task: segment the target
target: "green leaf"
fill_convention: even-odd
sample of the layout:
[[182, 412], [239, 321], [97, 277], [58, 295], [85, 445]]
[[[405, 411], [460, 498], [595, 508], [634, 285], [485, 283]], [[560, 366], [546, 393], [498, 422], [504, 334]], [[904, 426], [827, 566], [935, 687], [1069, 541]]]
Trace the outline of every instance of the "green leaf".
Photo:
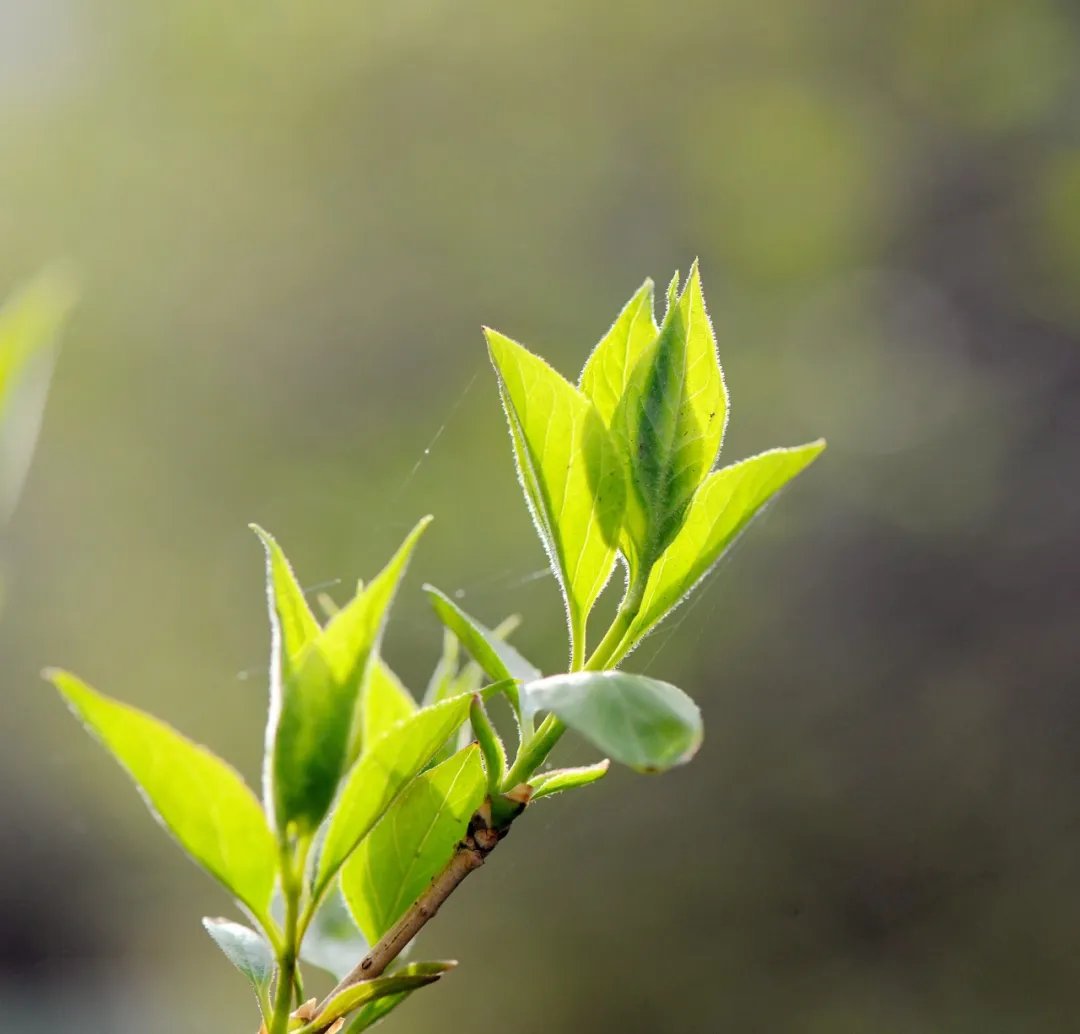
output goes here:
[[269, 927], [268, 911], [276, 873], [276, 848], [264, 815], [253, 793], [234, 769], [204, 747], [197, 745], [154, 717], [102, 695], [68, 672], [53, 670], [46, 673], [74, 713], [124, 767], [159, 820], [189, 854], [238, 898], [264, 927]]
[[267, 589], [274, 639], [274, 661], [283, 664], [291, 663], [307, 643], [319, 635], [321, 629], [310, 608], [288, 560], [273, 536], [257, 525], [248, 525], [262, 541], [267, 557]]
[[[417, 987], [412, 987], [407, 990], [382, 995], [360, 1007], [342, 1034], [357, 1034], [372, 1027], [406, 999]], [[429, 977], [423, 983], [431, 983], [456, 966], [455, 962], [421, 962], [411, 963], [398, 969], [387, 979]]]
[[437, 981], [449, 966], [437, 969], [440, 964], [415, 964], [411, 967], [406, 967], [394, 974], [360, 982], [352, 985], [333, 997], [313, 1021], [313, 1029], [320, 1030], [357, 1008], [384, 997], [407, 994], [419, 988]]
[[566, 602], [573, 654], [582, 654], [587, 616], [613, 571], [625, 502], [625, 471], [603, 420], [586, 397], [538, 357], [496, 331], [486, 330], [490, 354], [498, 376], [502, 399], [511, 434], [518, 471], [529, 508]]
[[[433, 586], [425, 584], [424, 589], [435, 612], [446, 627], [453, 632], [492, 682], [509, 680], [527, 683], [539, 678], [542, 674], [496, 633], [469, 616], [448, 597]], [[519, 692], [516, 685], [509, 695], [516, 710], [531, 713], [526, 701], [519, 701]]]
[[42, 274], [10, 298], [0, 310], [0, 477], [0, 523], [5, 522], [14, 508], [26, 476], [40, 427], [53, 366], [56, 342], [61, 327], [74, 301], [74, 290], [70, 282], [58, 274]]
[[688, 762], [700, 746], [703, 734], [701, 715], [697, 706], [683, 691], [666, 682], [616, 671], [577, 673], [550, 677], [533, 684], [529, 690], [542, 708], [548, 710], [615, 760], [643, 772], [661, 771]]
[[[383, 571], [331, 619], [276, 678], [272, 677], [270, 719], [268, 727], [267, 803], [280, 835], [284, 835], [291, 824], [300, 835], [312, 833], [327, 813], [347, 764], [358, 754], [361, 742], [360, 690], [371, 657], [377, 652], [389, 606], [417, 541], [431, 519], [426, 518], [419, 523]], [[277, 621], [276, 608], [272, 608], [272, 621]]]
[[390, 728], [417, 713], [418, 706], [409, 691], [380, 657], [374, 657], [372, 661], [363, 693], [362, 706], [362, 743], [373, 743]]
[[603, 777], [609, 769], [610, 761], [606, 759], [598, 763], [588, 766], [551, 770], [529, 780], [533, 790], [531, 801], [559, 793], [569, 789], [590, 785]]
[[425, 706], [440, 702], [458, 694], [453, 687], [458, 672], [459, 660], [459, 640], [448, 629], [444, 628], [441, 653], [427, 685], [423, 700]]
[[691, 497], [714, 463], [722, 441], [727, 415], [728, 401], [712, 330], [704, 305], [698, 268], [696, 262], [681, 297], [669, 310], [657, 337], [639, 359], [612, 422], [612, 434], [619, 443], [630, 471], [623, 549], [629, 562], [632, 582], [642, 577], [678, 531]]
[[472, 701], [471, 696], [465, 695], [423, 709], [372, 743], [349, 773], [328, 824], [320, 855], [314, 889], [316, 899], [356, 846], [372, 829], [404, 788], [431, 760], [450, 736], [466, 721]]
[[605, 424], [610, 425], [613, 416], [625, 392], [636, 365], [645, 351], [656, 339], [659, 332], [653, 313], [654, 282], [648, 278], [626, 305], [613, 325], [591, 354], [582, 372], [579, 389], [593, 402]]
[[472, 745], [412, 781], [345, 864], [341, 874], [342, 891], [358, 926], [372, 944], [378, 940], [422, 893], [450, 859], [458, 842], [464, 837], [470, 818], [483, 801], [487, 786], [478, 746]]
[[327, 894], [307, 929], [301, 945], [300, 954], [303, 961], [326, 971], [339, 981], [364, 957], [369, 949], [368, 943], [354, 923], [341, 895], [340, 890], [335, 884]]
[[618, 653], [624, 653], [646, 635], [684, 599], [723, 555], [746, 526], [785, 485], [815, 460], [825, 447], [823, 439], [797, 447], [772, 450], [711, 473], [694, 496], [679, 533], [653, 566], [636, 616]]
[[245, 926], [223, 918], [207, 918], [202, 919], [204, 928], [232, 964], [249, 980], [261, 1003], [271, 983], [275, 970], [275, 961], [270, 945], [260, 934]]

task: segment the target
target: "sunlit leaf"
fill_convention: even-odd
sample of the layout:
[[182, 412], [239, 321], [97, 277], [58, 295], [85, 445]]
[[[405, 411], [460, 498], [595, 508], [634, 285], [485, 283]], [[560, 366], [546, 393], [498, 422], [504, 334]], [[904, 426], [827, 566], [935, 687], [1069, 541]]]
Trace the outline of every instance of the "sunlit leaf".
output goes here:
[[[491, 681], [516, 680], [525, 683], [538, 679], [541, 673], [508, 643], [494, 632], [467, 614], [448, 597], [431, 585], [425, 585], [424, 590], [427, 594], [434, 610], [444, 625], [454, 633]], [[531, 713], [527, 701], [519, 701], [519, 690], [515, 686], [510, 695], [515, 707]]]
[[76, 715], [125, 768], [153, 812], [187, 852], [241, 901], [264, 926], [268, 924], [267, 916], [276, 872], [274, 841], [256, 797], [233, 768], [204, 747], [190, 741], [163, 722], [139, 710], [102, 695], [71, 674], [56, 670], [46, 673]]
[[531, 801], [571, 789], [589, 785], [601, 779], [609, 770], [610, 762], [606, 759], [594, 765], [551, 770], [532, 778], [530, 782], [533, 789]]
[[317, 897], [356, 846], [371, 830], [409, 781], [425, 767], [448, 739], [466, 720], [472, 700], [471, 696], [460, 696], [423, 709], [370, 744], [347, 777], [329, 822], [322, 846], [315, 884]]
[[223, 918], [204, 918], [202, 922], [206, 931], [233, 965], [249, 980], [261, 1002], [269, 987], [275, 972], [275, 963], [272, 950], [265, 938], [250, 928]]
[[418, 705], [410, 693], [397, 676], [380, 657], [374, 657], [363, 689], [362, 710], [362, 743], [373, 743], [390, 728], [416, 713]]
[[555, 714], [566, 724], [614, 759], [640, 771], [659, 771], [688, 762], [701, 744], [703, 733], [701, 715], [697, 706], [683, 691], [668, 683], [638, 675], [615, 671], [568, 674], [550, 677], [530, 686], [529, 690], [542, 708]]
[[583, 647], [586, 618], [613, 571], [625, 500], [625, 472], [604, 422], [587, 398], [541, 359], [496, 331], [486, 330], [488, 345], [499, 379], [500, 389], [513, 443], [517, 467], [528, 505], [566, 602], [572, 644], [579, 653]]
[[58, 333], [74, 301], [74, 289], [68, 280], [56, 274], [43, 274], [11, 297], [0, 309], [0, 523], [6, 521], [14, 507], [25, 479], [42, 419]]
[[320, 626], [310, 608], [288, 560], [273, 536], [257, 525], [251, 524], [251, 528], [259, 537], [265, 549], [267, 558], [267, 589], [274, 640], [274, 663], [287, 664], [298, 655], [305, 645], [319, 634]]
[[681, 296], [669, 310], [658, 335], [638, 361], [612, 421], [612, 434], [620, 444], [630, 472], [623, 549], [629, 559], [632, 576], [640, 578], [677, 532], [692, 495], [714, 463], [721, 444], [727, 416], [727, 398], [712, 329], [705, 309], [698, 268], [696, 262]]
[[431, 880], [449, 861], [456, 845], [464, 836], [470, 819], [485, 797], [486, 781], [478, 746], [472, 745], [414, 779], [346, 862], [341, 874], [342, 891], [358, 926], [372, 944], [379, 939], [424, 891]]
[[331, 998], [324, 1009], [319, 1012], [314, 1021], [315, 1029], [322, 1029], [361, 1006], [380, 998], [405, 994], [437, 981], [449, 967], [435, 968], [440, 964], [415, 964], [411, 967], [404, 967], [394, 974], [360, 982], [352, 985]]
[[802, 446], [768, 451], [710, 474], [693, 498], [681, 530], [652, 568], [637, 615], [626, 638], [626, 645], [635, 644], [678, 605], [732, 544], [740, 533], [780, 489], [815, 460], [825, 447], [824, 441], [819, 440]]
[[637, 362], [648, 347], [655, 341], [659, 331], [653, 313], [654, 282], [648, 278], [626, 305], [608, 332], [597, 345], [585, 365], [580, 378], [580, 389], [594, 404], [603, 421], [609, 425], [628, 384]]
[[382, 572], [333, 617], [315, 638], [311, 639], [277, 681], [272, 679], [270, 719], [268, 730], [268, 796], [277, 829], [283, 834], [292, 823], [300, 834], [313, 832], [328, 811], [347, 763], [360, 747], [359, 693], [370, 658], [378, 648], [390, 603], [417, 541], [430, 519], [420, 522]]

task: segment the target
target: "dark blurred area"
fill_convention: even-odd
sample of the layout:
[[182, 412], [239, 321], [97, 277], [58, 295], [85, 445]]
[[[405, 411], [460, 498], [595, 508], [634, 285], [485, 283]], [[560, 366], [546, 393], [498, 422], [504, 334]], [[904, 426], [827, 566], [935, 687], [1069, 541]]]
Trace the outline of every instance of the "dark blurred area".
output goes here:
[[[704, 590], [634, 656], [628, 666], [677, 682], [703, 703], [708, 739], [695, 764], [659, 779], [617, 773], [593, 789], [541, 804], [432, 925], [422, 954], [459, 957], [461, 970], [404, 1006], [387, 1029], [625, 1034], [857, 1034], [1075, 1032], [1080, 966], [1080, 16], [1066, 0], [706, 0], [650, 6], [586, 0], [527, 5], [443, 2], [0, 0], [0, 294], [56, 258], [80, 270], [83, 298], [67, 330], [33, 470], [7, 539], [0, 709], [0, 1029], [115, 1034], [254, 1030], [252, 1001], [197, 922], [233, 907], [159, 832], [115, 765], [76, 727], [37, 673], [48, 662], [71, 667], [107, 692], [157, 712], [257, 776], [268, 671], [261, 554], [248, 520], [274, 531], [311, 587], [373, 573], [420, 514], [436, 514], [389, 632], [387, 659], [419, 690], [436, 659], [440, 634], [417, 589], [430, 579], [488, 623], [521, 612], [517, 644], [549, 671], [565, 663], [561, 607], [519, 493], [479, 325], [491, 324], [545, 354], [569, 377], [646, 274], [662, 283], [698, 255], [734, 406], [724, 460], [825, 435], [830, 450], [749, 533]], [[565, 742], [560, 759], [592, 760], [582, 742]]]

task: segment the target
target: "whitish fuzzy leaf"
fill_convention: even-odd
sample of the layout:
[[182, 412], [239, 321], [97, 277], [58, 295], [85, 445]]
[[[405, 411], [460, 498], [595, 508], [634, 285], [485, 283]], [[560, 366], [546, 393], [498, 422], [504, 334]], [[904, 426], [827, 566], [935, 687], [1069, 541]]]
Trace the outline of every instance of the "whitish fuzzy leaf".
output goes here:
[[[359, 693], [371, 656], [377, 651], [391, 601], [417, 541], [430, 519], [421, 520], [383, 571], [321, 629], [272, 683], [270, 718], [267, 735], [267, 799], [278, 830], [282, 835], [292, 823], [301, 834], [313, 832], [327, 812], [349, 759], [357, 754], [360, 742]], [[278, 620], [272, 607], [272, 620]]]
[[552, 770], [541, 774], [530, 780], [533, 790], [531, 800], [560, 793], [566, 790], [589, 785], [601, 779], [609, 770], [610, 762], [606, 759], [593, 765]]
[[696, 262], [681, 297], [669, 310], [656, 340], [645, 350], [635, 368], [612, 421], [612, 434], [620, 444], [630, 472], [623, 547], [629, 561], [632, 577], [641, 577], [676, 534], [692, 495], [714, 463], [721, 444], [727, 415], [727, 397], [711, 326], [705, 309]]
[[625, 648], [635, 644], [671, 612], [723, 555], [744, 528], [787, 483], [813, 462], [826, 445], [819, 440], [802, 446], [769, 451], [712, 473], [694, 496], [680, 531], [652, 568], [637, 615], [624, 642]]
[[471, 703], [471, 696], [460, 696], [421, 710], [370, 744], [346, 779], [330, 820], [322, 846], [315, 884], [316, 897], [320, 894], [358, 843], [368, 834], [404, 788], [431, 760], [447, 740], [466, 721]]
[[520, 478], [529, 508], [566, 601], [572, 646], [578, 653], [583, 649], [586, 618], [613, 570], [625, 502], [625, 471], [604, 422], [589, 400], [541, 359], [497, 332], [486, 330], [488, 346], [497, 373]]
[[271, 982], [275, 971], [275, 963], [272, 950], [265, 938], [250, 928], [223, 918], [203, 918], [202, 923], [207, 932], [229, 960], [251, 983], [261, 1002]]
[[341, 889], [358, 926], [372, 944], [379, 939], [424, 891], [433, 877], [449, 862], [456, 845], [464, 836], [470, 819], [485, 797], [486, 781], [478, 746], [472, 745], [412, 781], [346, 863], [341, 872]]
[[195, 744], [158, 719], [97, 692], [75, 676], [60, 670], [46, 673], [76, 715], [125, 768], [153, 812], [187, 852], [249, 908], [254, 916], [265, 926], [276, 872], [276, 848], [261, 807], [253, 794], [235, 770], [203, 746]]
[[581, 391], [592, 400], [605, 424], [609, 425], [638, 362], [645, 351], [656, 339], [659, 331], [653, 313], [654, 283], [648, 278], [626, 305], [610, 329], [591, 354], [582, 372], [580, 383]]
[[660, 771], [688, 762], [700, 745], [703, 734], [701, 715], [696, 705], [683, 691], [666, 682], [616, 671], [587, 672], [549, 677], [528, 687], [540, 707], [555, 714], [567, 725], [617, 761], [643, 772]]

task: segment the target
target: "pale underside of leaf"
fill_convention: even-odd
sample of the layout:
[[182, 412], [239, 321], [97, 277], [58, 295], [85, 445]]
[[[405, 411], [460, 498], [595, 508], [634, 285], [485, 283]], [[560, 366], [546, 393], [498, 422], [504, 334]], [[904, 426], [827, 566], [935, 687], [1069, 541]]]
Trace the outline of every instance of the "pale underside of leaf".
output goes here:
[[625, 640], [634, 645], [671, 612], [719, 560], [749, 523], [786, 484], [814, 461], [826, 445], [820, 440], [803, 446], [771, 450], [712, 473], [694, 496], [680, 531], [652, 568], [637, 616]]

